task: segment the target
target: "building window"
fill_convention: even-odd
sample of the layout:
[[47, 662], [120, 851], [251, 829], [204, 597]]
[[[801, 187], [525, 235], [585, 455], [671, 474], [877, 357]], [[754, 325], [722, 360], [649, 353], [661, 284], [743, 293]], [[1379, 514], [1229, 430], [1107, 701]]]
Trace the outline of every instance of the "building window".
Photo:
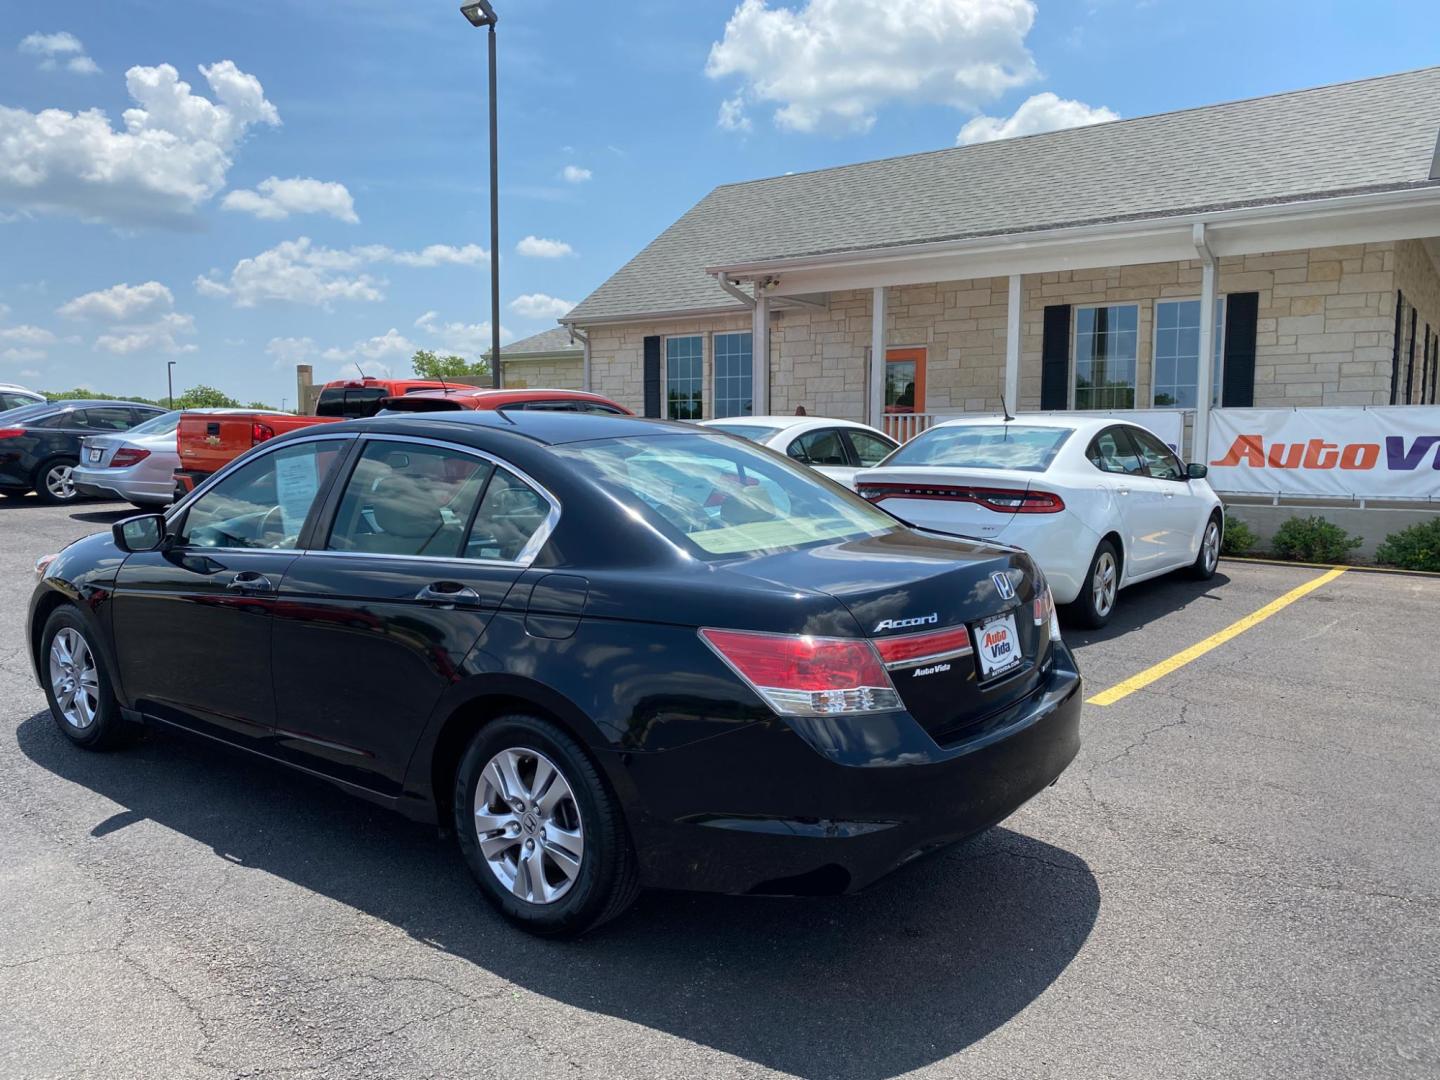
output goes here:
[[713, 341], [714, 396], [714, 417], [719, 418], [751, 415], [753, 411], [753, 373], [752, 334], [748, 332], [714, 334]]
[[696, 336], [666, 338], [666, 417], [678, 420], [701, 420], [703, 415], [703, 336]]
[[1138, 306], [1131, 304], [1077, 308], [1073, 361], [1074, 409], [1081, 410], [1131, 409], [1135, 406], [1137, 357]]
[[[1195, 408], [1198, 402], [1198, 370], [1201, 302], [1197, 300], [1156, 301], [1154, 366], [1152, 404], [1156, 407]], [[1212, 405], [1219, 405], [1223, 380], [1225, 303], [1223, 298], [1217, 298], [1213, 347], [1214, 363], [1212, 386]]]

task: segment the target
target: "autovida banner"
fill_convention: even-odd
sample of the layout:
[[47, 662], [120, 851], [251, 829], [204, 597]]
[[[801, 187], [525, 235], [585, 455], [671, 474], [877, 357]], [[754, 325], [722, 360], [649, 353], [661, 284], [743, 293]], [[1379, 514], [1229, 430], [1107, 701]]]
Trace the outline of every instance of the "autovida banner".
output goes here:
[[1369, 498], [1440, 499], [1440, 406], [1387, 406], [1370, 408], [1220, 409], [1211, 413], [1207, 460], [1211, 487], [1220, 492]]

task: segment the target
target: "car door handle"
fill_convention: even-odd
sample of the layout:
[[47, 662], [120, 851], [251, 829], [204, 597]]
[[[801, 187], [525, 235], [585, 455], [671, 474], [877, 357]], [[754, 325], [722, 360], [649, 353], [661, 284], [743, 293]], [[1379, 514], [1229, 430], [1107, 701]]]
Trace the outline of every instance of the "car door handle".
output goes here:
[[453, 582], [437, 582], [426, 586], [417, 593], [415, 599], [419, 601], [452, 605], [458, 603], [473, 605], [480, 603], [480, 595], [475, 589]]
[[236, 574], [226, 587], [229, 590], [243, 592], [274, 592], [273, 584], [261, 573], [250, 571], [244, 571]]
[[1117, 494], [1123, 496], [1127, 496], [1131, 493], [1129, 488], [1117, 488]]

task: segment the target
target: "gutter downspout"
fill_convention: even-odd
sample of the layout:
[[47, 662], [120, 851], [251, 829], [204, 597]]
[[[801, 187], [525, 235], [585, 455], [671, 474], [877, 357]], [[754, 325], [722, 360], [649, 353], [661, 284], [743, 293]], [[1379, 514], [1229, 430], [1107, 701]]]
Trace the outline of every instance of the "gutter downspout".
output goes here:
[[592, 387], [591, 345], [588, 333], [573, 326], [567, 326], [572, 343], [578, 340], [583, 345], [582, 372], [582, 389], [587, 392], [593, 392]]
[[753, 284], [754, 296], [749, 296], [724, 274], [715, 274], [715, 280], [723, 290], [750, 308], [752, 313], [752, 415], [768, 415], [768, 399], [770, 364], [769, 299], [767, 293], [768, 280], [756, 280]]
[[1189, 460], [1204, 463], [1208, 457], [1208, 431], [1214, 383], [1215, 323], [1217, 292], [1217, 262], [1208, 242], [1205, 223], [1199, 222], [1192, 227], [1192, 240], [1202, 264], [1202, 278], [1199, 349], [1197, 368], [1197, 404]]

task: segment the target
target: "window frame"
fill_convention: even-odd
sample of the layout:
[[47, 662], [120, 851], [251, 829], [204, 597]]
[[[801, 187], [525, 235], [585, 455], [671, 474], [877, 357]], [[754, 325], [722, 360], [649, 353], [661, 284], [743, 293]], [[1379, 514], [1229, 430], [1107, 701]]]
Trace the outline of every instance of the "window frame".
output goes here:
[[[711, 406], [710, 415], [706, 418], [702, 396], [702, 417], [708, 419], [728, 419], [741, 418], [755, 415], [754, 408], [755, 369], [754, 336], [752, 330], [722, 330], [709, 332], [709, 343]], [[749, 376], [750, 382], [749, 411], [721, 414], [719, 408], [722, 399], [718, 386], [720, 378], [719, 365], [719, 338], [742, 337], [749, 339]], [[702, 372], [704, 359], [702, 352]]]
[[[1159, 309], [1162, 304], [1201, 303], [1204, 299], [1199, 296], [1158, 297], [1152, 302], [1151, 355], [1149, 390], [1150, 405], [1146, 408], [1157, 409], [1194, 409], [1198, 407], [1198, 355], [1197, 360], [1197, 404], [1192, 406], [1180, 405], [1155, 405], [1158, 363], [1158, 335], [1160, 331]], [[1220, 407], [1223, 396], [1224, 350], [1225, 329], [1228, 321], [1228, 294], [1219, 294], [1215, 299], [1218, 308], [1213, 346], [1216, 354], [1214, 369], [1212, 373], [1212, 409]]]
[[[1100, 473], [1105, 476], [1148, 477], [1148, 471], [1129, 432], [1130, 425], [1117, 423], [1108, 426], [1097, 432], [1086, 446], [1085, 455], [1087, 462]], [[1124, 470], [1117, 472], [1102, 468], [1091, 457], [1091, 451], [1096, 448], [1099, 441], [1104, 435], [1111, 434], [1118, 440], [1123, 440], [1125, 446], [1129, 448], [1128, 452], [1134, 459], [1139, 471], [1134, 473]]]
[[[1184, 460], [1155, 434], [1135, 424], [1123, 424], [1118, 426], [1123, 428], [1137, 452], [1138, 459], [1144, 471], [1144, 476], [1158, 481], [1176, 483], [1188, 483], [1190, 478]], [[1147, 436], [1155, 441], [1163, 455], [1173, 459], [1177, 472], [1176, 476], [1158, 476], [1153, 473], [1145, 456], [1145, 450], [1140, 436]]]
[[[1141, 370], [1139, 325], [1142, 302], [1138, 300], [1124, 300], [1073, 305], [1069, 331], [1067, 405], [1069, 411], [1128, 411], [1138, 408], [1139, 394], [1139, 379]], [[1083, 410], [1079, 410], [1076, 402], [1078, 394], [1077, 382], [1079, 359], [1077, 349], [1080, 332], [1080, 312], [1090, 310], [1128, 308], [1135, 309], [1136, 317], [1133, 395], [1131, 406], [1110, 405], [1101, 407], [1091, 406]]]
[[[853, 467], [854, 460], [851, 448], [842, 433], [844, 429], [838, 426], [822, 426], [809, 429], [794, 436], [787, 445], [784, 452], [787, 457], [811, 468], [840, 468]], [[798, 457], [791, 452], [802, 440], [813, 439], [822, 436], [833, 436], [844, 460], [840, 462], [814, 462], [807, 453], [805, 458]]]
[[879, 466], [868, 466], [863, 463], [859, 452], [854, 442], [854, 436], [866, 437], [892, 444], [882, 461], [900, 447], [900, 443], [881, 432], [856, 428], [840, 427], [842, 441], [846, 446], [853, 468], [870, 468]]
[[[705, 403], [707, 346], [710, 335], [704, 332], [668, 335], [662, 337], [661, 359], [662, 365], [662, 407], [663, 419], [694, 423], [705, 419]], [[694, 378], [699, 394], [699, 415], [692, 417], [676, 417], [671, 414], [670, 373], [670, 342], [683, 340], [694, 340], [700, 342], [698, 358], [700, 366], [699, 374]]]

